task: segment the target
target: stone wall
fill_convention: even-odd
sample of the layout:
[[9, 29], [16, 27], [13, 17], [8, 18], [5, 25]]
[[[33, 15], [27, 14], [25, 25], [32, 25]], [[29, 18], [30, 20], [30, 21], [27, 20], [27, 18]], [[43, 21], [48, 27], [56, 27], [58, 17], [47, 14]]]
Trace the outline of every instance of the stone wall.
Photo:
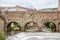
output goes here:
[[8, 12], [6, 13], [7, 17], [6, 15], [5, 17], [7, 21], [7, 26], [8, 24], [8, 23], [12, 22], [16, 22], [20, 24], [21, 28], [24, 29], [25, 24], [31, 21], [37, 23], [39, 27], [43, 28], [41, 27], [43, 27], [45, 22], [49, 21], [55, 23], [58, 28], [58, 24], [59, 18], [60, 16], [57, 15], [60, 15], [58, 12], [43, 12], [37, 11], [33, 11], [29, 12], [31, 11], [26, 12], [22, 11], [24, 12], [20, 11], [18, 12]]

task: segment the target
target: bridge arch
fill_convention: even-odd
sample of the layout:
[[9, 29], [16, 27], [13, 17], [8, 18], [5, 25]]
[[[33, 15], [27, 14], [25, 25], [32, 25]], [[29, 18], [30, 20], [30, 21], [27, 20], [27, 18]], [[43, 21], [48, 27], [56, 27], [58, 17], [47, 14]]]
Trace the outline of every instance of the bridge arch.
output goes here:
[[7, 33], [10, 34], [11, 34], [11, 31], [16, 32], [16, 33], [21, 31], [21, 27], [18, 22], [10, 22], [9, 24], [8, 22], [7, 29]]
[[47, 22], [44, 23], [44, 25], [48, 28], [53, 30], [50, 30], [56, 32], [56, 26], [54, 22], [47, 21]]
[[32, 21], [30, 21], [26, 23], [24, 27], [25, 29], [25, 31], [32, 31], [30, 32], [34, 31], [38, 31], [38, 27], [39, 27], [37, 23]]

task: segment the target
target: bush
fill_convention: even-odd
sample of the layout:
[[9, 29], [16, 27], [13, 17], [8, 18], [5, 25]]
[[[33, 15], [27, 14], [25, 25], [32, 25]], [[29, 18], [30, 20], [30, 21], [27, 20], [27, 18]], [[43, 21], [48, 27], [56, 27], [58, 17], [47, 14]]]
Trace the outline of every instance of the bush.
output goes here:
[[0, 40], [5, 40], [5, 34], [4, 33], [0, 33]]

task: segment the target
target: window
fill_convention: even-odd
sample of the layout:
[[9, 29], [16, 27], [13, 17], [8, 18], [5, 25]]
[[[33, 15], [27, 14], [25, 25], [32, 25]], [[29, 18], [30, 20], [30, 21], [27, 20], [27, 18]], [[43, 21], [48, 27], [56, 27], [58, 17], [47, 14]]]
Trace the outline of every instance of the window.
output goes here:
[[23, 24], [23, 21], [22, 22]]
[[19, 17], [20, 19], [20, 16]]
[[23, 18], [23, 16], [19, 16], [19, 18]]
[[41, 19], [41, 16], [40, 17]]
[[50, 18], [50, 16], [47, 17]]
[[44, 19], [44, 16], [43, 17]]
[[21, 16], [22, 18], [24, 17], [22, 16]]

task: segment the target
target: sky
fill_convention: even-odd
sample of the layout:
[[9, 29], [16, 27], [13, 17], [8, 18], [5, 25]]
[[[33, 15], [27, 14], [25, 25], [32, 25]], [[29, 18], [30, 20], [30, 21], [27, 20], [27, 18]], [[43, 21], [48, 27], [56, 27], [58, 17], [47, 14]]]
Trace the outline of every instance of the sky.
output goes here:
[[58, 0], [0, 0], [0, 6], [14, 6], [18, 5], [23, 7], [34, 8], [38, 9], [51, 8], [57, 8], [58, 6]]

